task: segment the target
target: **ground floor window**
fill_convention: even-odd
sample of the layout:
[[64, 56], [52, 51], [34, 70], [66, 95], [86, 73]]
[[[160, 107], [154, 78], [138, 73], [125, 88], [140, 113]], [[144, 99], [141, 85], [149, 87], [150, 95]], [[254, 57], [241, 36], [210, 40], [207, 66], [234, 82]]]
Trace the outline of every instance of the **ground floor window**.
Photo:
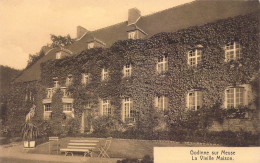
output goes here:
[[112, 114], [111, 106], [110, 101], [111, 100], [103, 99], [102, 102], [102, 111], [103, 115], [107, 115], [108, 116]]
[[244, 102], [244, 88], [242, 87], [231, 87], [227, 89], [226, 90], [227, 104], [227, 108], [232, 108], [240, 106], [243, 106], [244, 105], [243, 100]]
[[187, 107], [191, 110], [197, 110], [201, 108], [202, 106], [202, 92], [197, 90], [192, 90], [194, 91], [190, 91], [188, 92], [187, 103]]
[[165, 96], [156, 96], [155, 99], [155, 108], [159, 110], [162, 110], [163, 111], [168, 109], [168, 98]]
[[127, 97], [126, 98], [125, 97], [123, 101], [124, 117], [124, 121], [133, 122], [135, 122], [135, 118], [136, 112], [134, 108], [133, 107], [133, 102], [131, 98]]

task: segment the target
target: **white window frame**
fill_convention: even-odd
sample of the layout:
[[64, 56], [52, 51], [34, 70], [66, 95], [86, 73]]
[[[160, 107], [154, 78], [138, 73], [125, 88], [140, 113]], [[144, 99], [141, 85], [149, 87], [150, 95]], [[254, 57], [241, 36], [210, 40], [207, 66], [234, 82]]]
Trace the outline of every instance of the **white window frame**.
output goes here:
[[110, 102], [111, 101], [107, 99], [103, 99], [102, 102], [102, 115], [104, 115], [108, 116], [112, 115], [112, 110]]
[[[226, 44], [224, 48], [225, 52], [225, 61], [228, 62], [232, 60], [236, 60], [241, 58], [242, 53], [241, 52], [241, 46], [239, 42], [230, 42]], [[231, 57], [232, 55], [232, 59]]]
[[133, 102], [132, 98], [128, 97], [125, 97], [123, 102], [124, 116], [124, 121], [135, 122], [135, 118], [136, 112], [133, 107]]
[[53, 94], [53, 88], [47, 88], [47, 98], [52, 98]]
[[63, 103], [63, 112], [72, 112], [73, 110], [73, 104], [71, 103]]
[[105, 68], [103, 68], [102, 71], [102, 81], [110, 79], [109, 78], [109, 70]]
[[158, 73], [162, 73], [168, 71], [168, 56], [164, 55], [157, 58], [157, 63], [156, 68]]
[[56, 79], [54, 82], [54, 88], [58, 88], [59, 87], [59, 83]]
[[124, 73], [124, 77], [130, 77], [132, 73], [132, 65], [131, 64], [128, 64], [124, 65], [124, 69], [123, 67], [124, 71], [123, 69]]
[[57, 52], [56, 55], [56, 59], [61, 59], [61, 52]]
[[66, 83], [65, 84], [67, 87], [72, 85], [73, 79], [73, 77], [72, 76], [68, 76], [66, 79]]
[[169, 102], [168, 97], [167, 97], [163, 95], [164, 96], [156, 96], [155, 99], [155, 106], [158, 110], [162, 110], [163, 111], [168, 110]]
[[94, 42], [90, 42], [92, 43], [88, 43], [88, 49], [90, 49], [94, 48]]
[[137, 39], [138, 39], [138, 36], [137, 31], [131, 31], [129, 32], [128, 33], [128, 39], [134, 39], [132, 40]]
[[[51, 103], [46, 103], [43, 105], [44, 109], [44, 120], [47, 120], [51, 118], [51, 114], [52, 112], [51, 107]], [[46, 109], [46, 105], [49, 105], [48, 109], [49, 107], [49, 110]]]
[[[246, 91], [244, 87], [240, 86], [236, 87], [229, 87], [225, 90], [226, 102], [225, 100], [226, 104], [226, 108], [237, 108], [239, 106], [245, 106], [245, 91]], [[233, 90], [233, 93], [230, 93], [231, 90]], [[239, 101], [236, 100], [239, 99]]]
[[[189, 50], [187, 56], [188, 54], [188, 65], [192, 66], [196, 66], [201, 63], [202, 59], [202, 50], [200, 49], [192, 49], [194, 50]], [[194, 63], [192, 62], [190, 61], [194, 61]], [[193, 55], [190, 55], [191, 54]]]
[[[202, 108], [203, 103], [202, 102], [202, 91], [198, 90], [190, 90], [187, 95], [187, 108], [190, 110], [197, 110], [201, 108]], [[191, 105], [191, 98], [190, 100], [191, 95], [192, 93], [192, 98], [194, 95], [194, 103], [195, 104]]]
[[82, 84], [85, 85], [89, 83], [90, 83], [90, 74], [88, 73], [83, 73], [82, 76]]

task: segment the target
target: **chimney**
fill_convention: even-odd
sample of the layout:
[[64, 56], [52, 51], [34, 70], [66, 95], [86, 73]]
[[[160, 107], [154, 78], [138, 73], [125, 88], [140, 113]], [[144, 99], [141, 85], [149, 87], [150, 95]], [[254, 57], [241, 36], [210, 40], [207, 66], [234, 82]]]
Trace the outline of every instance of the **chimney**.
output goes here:
[[88, 30], [83, 27], [79, 26], [77, 26], [77, 39], [81, 38], [84, 34], [88, 32]]
[[141, 11], [136, 8], [132, 8], [128, 10], [128, 25], [136, 23], [136, 22], [139, 18], [140, 16], [141, 18]]

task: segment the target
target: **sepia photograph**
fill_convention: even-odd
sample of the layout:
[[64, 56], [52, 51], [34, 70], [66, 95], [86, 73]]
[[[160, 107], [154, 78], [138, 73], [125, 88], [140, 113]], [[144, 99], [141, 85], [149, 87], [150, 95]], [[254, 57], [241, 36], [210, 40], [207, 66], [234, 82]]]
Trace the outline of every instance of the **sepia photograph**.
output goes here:
[[259, 41], [260, 1], [254, 0], [94, 0], [0, 0], [0, 163], [52, 163], [56, 162], [119, 163], [178, 163], [211, 162], [260, 163], [260, 131], [259, 120], [260, 116], [259, 69], [260, 60]]

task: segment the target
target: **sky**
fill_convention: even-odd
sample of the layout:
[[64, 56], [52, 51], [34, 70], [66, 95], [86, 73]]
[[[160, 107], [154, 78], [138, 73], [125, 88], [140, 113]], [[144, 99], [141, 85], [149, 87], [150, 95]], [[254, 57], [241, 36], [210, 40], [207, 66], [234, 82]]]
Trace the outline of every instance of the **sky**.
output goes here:
[[0, 65], [3, 65], [18, 69], [22, 69], [26, 67], [29, 56], [29, 54], [34, 54], [40, 51], [41, 47], [51, 42], [50, 38], [50, 34], [66, 36], [68, 33], [74, 39], [76, 36], [76, 27], [79, 25], [91, 31], [97, 29], [118, 23], [127, 20], [128, 9], [136, 7], [141, 11], [142, 16], [150, 14], [169, 8], [193, 1], [194, 0], [0, 0]]

